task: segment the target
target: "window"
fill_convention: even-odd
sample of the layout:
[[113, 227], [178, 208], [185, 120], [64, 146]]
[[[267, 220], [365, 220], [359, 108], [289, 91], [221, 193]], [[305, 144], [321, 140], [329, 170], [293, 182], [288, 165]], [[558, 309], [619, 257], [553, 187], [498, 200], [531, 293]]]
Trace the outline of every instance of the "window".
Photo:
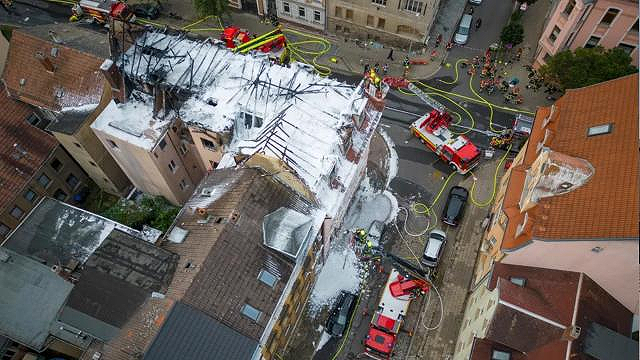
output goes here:
[[608, 26], [614, 21], [620, 11], [621, 10], [610, 8], [603, 17], [600, 23], [600, 24]]
[[43, 130], [49, 125], [51, 121], [46, 119], [41, 118], [34, 113], [31, 113], [26, 119], [26, 121], [30, 124]]
[[68, 186], [72, 189], [75, 189], [79, 184], [80, 183], [77, 177], [76, 177], [72, 174], [71, 174], [66, 178], [66, 182]]
[[550, 43], [554, 43], [558, 36], [561, 30], [558, 26], [554, 26], [554, 27], [548, 38], [552, 42]]
[[369, 26], [374, 26], [374, 17], [370, 15], [369, 16], [368, 14], [367, 19], [366, 25]]
[[24, 213], [24, 211], [20, 208], [18, 206], [14, 206], [12, 210], [10, 211], [10, 215], [17, 219], [20, 219]]
[[171, 172], [175, 173], [175, 172], [177, 168], [177, 167], [174, 161], [172, 159], [168, 165], [169, 168]]
[[188, 186], [188, 185], [185, 180], [186, 179], [182, 179], [179, 183], [179, 185], [180, 189], [184, 191]]
[[510, 282], [518, 286], [523, 287], [525, 286], [526, 282], [526, 278], [518, 277], [510, 277]]
[[351, 9], [346, 9], [346, 14], [345, 18], [348, 20], [353, 20], [353, 10]]
[[23, 196], [27, 201], [32, 202], [37, 198], [37, 194], [33, 191], [30, 189], [26, 191]]
[[163, 138], [159, 143], [158, 145], [161, 150], [165, 150], [164, 149], [166, 146], [166, 142]]
[[209, 150], [214, 151], [216, 150], [216, 148], [215, 144], [211, 141], [207, 139], [201, 138], [201, 142], [203, 146]]
[[79, 148], [82, 149], [82, 145], [78, 143], [74, 142], [74, 145]]
[[300, 6], [298, 6], [298, 13], [299, 17], [306, 17], [306, 15], [305, 8]]
[[551, 58], [551, 55], [549, 53], [545, 53], [545, 55], [543, 56], [543, 60], [546, 64]]
[[107, 143], [109, 144], [111, 148], [116, 149], [114, 148], [118, 148], [117, 144], [114, 141], [107, 139]]
[[629, 32], [637, 35], [639, 31], [639, 20], [636, 20], [636, 21], [629, 31]]
[[384, 29], [385, 25], [385, 21], [386, 22], [384, 18], [380, 18], [378, 19], [378, 23], [377, 27], [380, 29]]
[[46, 188], [49, 184], [51, 181], [51, 180], [45, 173], [41, 174], [37, 181], [42, 187]]
[[60, 171], [62, 168], [62, 163], [56, 158], [54, 158], [50, 164], [53, 169], [57, 172], [61, 172]]
[[89, 161], [89, 164], [95, 167], [97, 167], [97, 166], [93, 161]]
[[619, 49], [623, 50], [626, 54], [631, 55], [631, 53], [635, 50], [635, 46], [622, 43], [621, 42], [618, 46]]
[[261, 316], [261, 311], [255, 308], [248, 304], [244, 304], [241, 311], [242, 314], [250, 318], [256, 322], [258, 322]]
[[181, 154], [181, 155], [185, 155], [188, 151], [188, 148], [186, 144], [185, 143], [181, 143], [179, 149], [179, 150]]
[[290, 4], [287, 2], [283, 2], [283, 12], [286, 14], [290, 14]]
[[588, 137], [606, 134], [610, 133], [612, 130], [612, 125], [613, 124], [610, 123], [606, 124], [595, 126], [589, 128], [587, 134]]
[[253, 126], [258, 128], [262, 127], [263, 123], [263, 118], [262, 118], [258, 116], [254, 116], [254, 122]]
[[412, 0], [407, 0], [404, 8], [405, 10], [417, 13], [421, 13], [422, 12], [423, 2]]
[[314, 10], [314, 21], [319, 22], [321, 21], [321, 15], [320, 11], [316, 10]]
[[335, 31], [338, 32], [342, 31], [343, 29], [341, 25], [336, 25], [335, 27]]
[[[338, 17], [342, 17], [342, 8], [336, 6], [335, 9], [335, 16]], [[338, 29], [338, 26], [336, 26], [336, 30], [342, 30], [340, 29], [342, 28]]]
[[569, 0], [563, 11], [563, 14], [568, 17], [570, 15], [576, 4], [576, 1], [574, 0]]
[[587, 48], [592, 48], [598, 45], [600, 38], [595, 36], [591, 36], [588, 40], [584, 47]]
[[10, 230], [10, 228], [6, 225], [4, 223], [0, 223], [0, 236], [4, 236], [8, 234]]
[[59, 189], [57, 189], [53, 195], [54, 198], [60, 201], [65, 201], [67, 197], [67, 195], [63, 190]]
[[261, 270], [258, 276], [258, 278], [260, 281], [273, 288], [278, 279], [276, 276], [265, 270]]
[[497, 350], [493, 350], [491, 360], [510, 360], [511, 358], [510, 353], [508, 352]]
[[382, 6], [386, 6], [387, 4], [387, 0], [372, 0], [372, 3], [378, 5]]
[[244, 124], [245, 129], [249, 129], [253, 127], [258, 127], [256, 128], [262, 127], [263, 123], [263, 118], [259, 116], [247, 112], [243, 112]]

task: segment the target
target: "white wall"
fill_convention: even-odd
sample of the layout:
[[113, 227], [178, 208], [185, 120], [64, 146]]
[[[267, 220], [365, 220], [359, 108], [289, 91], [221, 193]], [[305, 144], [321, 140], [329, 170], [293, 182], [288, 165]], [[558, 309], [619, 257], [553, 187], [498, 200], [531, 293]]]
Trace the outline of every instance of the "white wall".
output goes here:
[[[293, 22], [323, 30], [325, 27], [325, 10], [322, 1], [315, 0], [307, 2], [302, 1], [280, 0], [276, 0], [277, 15], [284, 20]], [[304, 8], [305, 10], [305, 17], [299, 15], [299, 7]], [[289, 3], [289, 13], [285, 12], [285, 3]], [[318, 20], [314, 18], [314, 11], [319, 13], [320, 16]]]

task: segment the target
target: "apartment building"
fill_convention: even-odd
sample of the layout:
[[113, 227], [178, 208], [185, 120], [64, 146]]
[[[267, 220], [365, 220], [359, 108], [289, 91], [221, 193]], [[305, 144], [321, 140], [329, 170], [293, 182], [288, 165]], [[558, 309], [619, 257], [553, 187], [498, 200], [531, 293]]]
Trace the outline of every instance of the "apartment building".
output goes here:
[[429, 32], [438, 11], [440, 0], [328, 0], [327, 5], [327, 15], [328, 19], [327, 26], [328, 31], [346, 36], [375, 41], [395, 44], [401, 47], [409, 47], [411, 43], [425, 44], [428, 40]]
[[638, 358], [638, 342], [632, 339], [633, 313], [584, 273], [495, 263], [491, 272], [473, 291], [468, 299], [453, 359], [458, 360], [512, 359], [519, 360], [576, 359], [608, 359], [631, 360]]
[[72, 203], [80, 200], [89, 182], [87, 175], [49, 133], [43, 131], [49, 123], [35, 114], [32, 108], [25, 104], [8, 97], [6, 89], [0, 85], [0, 134], [0, 208], [0, 241], [4, 239], [23, 219], [33, 208], [36, 203], [45, 196]]
[[533, 266], [585, 273], [631, 311], [638, 314], [638, 219], [639, 215], [638, 154], [638, 74], [634, 74], [583, 88], [568, 90], [553, 106], [538, 108], [529, 142], [517, 156], [508, 172], [502, 178], [492, 212], [492, 221], [482, 244], [475, 276], [475, 283], [481, 282], [490, 271], [494, 262]]
[[327, 30], [326, 14], [325, 5], [327, 4], [327, 0], [308, 0], [302, 1], [286, 0], [274, 0], [278, 18], [281, 20], [295, 23], [310, 28], [321, 30]]
[[546, 63], [546, 58], [564, 50], [573, 50], [577, 48], [601, 46], [608, 49], [619, 48], [628, 53], [632, 58], [632, 64], [638, 66], [638, 9], [638, 0], [561, 0], [556, 2], [552, 9], [538, 44], [534, 61], [534, 67], [538, 67]]
[[100, 65], [109, 55], [108, 35], [90, 30], [75, 24], [48, 24], [13, 30], [7, 61], [3, 79], [11, 96], [36, 108], [39, 117], [49, 123], [47, 129], [59, 142], [98, 186], [106, 192], [119, 196], [126, 196], [132, 188], [130, 181], [91, 130], [90, 125], [112, 97], [100, 71]]

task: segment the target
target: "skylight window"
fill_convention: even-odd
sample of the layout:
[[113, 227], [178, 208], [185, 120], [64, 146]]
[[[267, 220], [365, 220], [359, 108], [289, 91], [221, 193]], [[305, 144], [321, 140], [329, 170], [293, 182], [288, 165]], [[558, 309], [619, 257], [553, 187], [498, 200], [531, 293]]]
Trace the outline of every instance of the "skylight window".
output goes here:
[[521, 287], [524, 287], [526, 283], [526, 279], [521, 277], [510, 277], [510, 282]]
[[265, 270], [261, 270], [258, 276], [258, 279], [265, 284], [273, 288], [278, 279], [276, 276]]
[[587, 136], [594, 136], [606, 134], [610, 133], [612, 130], [612, 125], [613, 124], [609, 123], [607, 124], [599, 125], [591, 127], [588, 129]]
[[244, 304], [241, 311], [243, 315], [244, 315], [250, 318], [256, 322], [258, 322], [261, 316], [261, 311], [255, 308], [248, 304]]

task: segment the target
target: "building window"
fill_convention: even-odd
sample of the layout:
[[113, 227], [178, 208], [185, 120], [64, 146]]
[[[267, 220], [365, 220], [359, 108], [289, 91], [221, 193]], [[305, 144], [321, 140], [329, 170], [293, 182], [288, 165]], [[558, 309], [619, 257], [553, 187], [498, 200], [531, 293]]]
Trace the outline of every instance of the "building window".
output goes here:
[[600, 38], [595, 36], [591, 36], [588, 40], [584, 47], [587, 48], [592, 48], [598, 45]]
[[54, 192], [53, 197], [56, 199], [60, 201], [65, 201], [67, 197], [67, 195], [63, 190], [59, 189], [58, 189]]
[[629, 31], [630, 33], [635, 34], [637, 35], [639, 31], [639, 20], [636, 20], [636, 21]]
[[336, 25], [335, 27], [335, 31], [337, 32], [341, 32], [343, 30], [341, 25]]
[[546, 63], [548, 63], [551, 58], [551, 55], [549, 53], [545, 53], [545, 55], [543, 57], [543, 61]]
[[188, 186], [185, 180], [186, 179], [182, 179], [179, 183], [179, 185], [180, 189], [184, 191]]
[[574, 0], [569, 0], [562, 13], [563, 14], [568, 17], [570, 15], [574, 8], [576, 4], [576, 1]]
[[371, 15], [367, 15], [367, 19], [366, 24], [368, 26], [374, 26], [374, 17]]
[[387, 4], [387, 0], [372, 0], [372, 3], [378, 5], [382, 6], [386, 6]]
[[34, 202], [37, 197], [37, 194], [33, 191], [30, 189], [26, 191], [23, 196], [26, 200], [32, 203], [33, 202]]
[[314, 21], [319, 22], [321, 21], [321, 15], [320, 11], [316, 10], [314, 10]]
[[380, 29], [384, 29], [385, 28], [385, 24], [386, 22], [384, 18], [380, 18], [378, 19], [378, 23], [377, 27]]
[[298, 13], [299, 17], [306, 17], [306, 15], [305, 8], [300, 6], [298, 6]]
[[115, 149], [118, 148], [118, 145], [113, 141], [109, 139], [107, 139], [107, 143], [109, 144], [111, 148]]
[[10, 228], [6, 225], [4, 223], [0, 223], [0, 236], [4, 236], [8, 234], [10, 230]]
[[[342, 8], [336, 6], [335, 9], [335, 15], [336, 17], [340, 17], [341, 19], [342, 15]], [[338, 30], [338, 26], [336, 26], [336, 30]]]
[[45, 188], [50, 184], [51, 180], [45, 173], [41, 174], [37, 181], [41, 186]]
[[209, 150], [214, 151], [216, 150], [216, 148], [215, 144], [211, 141], [207, 139], [201, 138], [201, 142], [204, 147]]
[[26, 122], [27, 122], [32, 125], [43, 130], [50, 124], [50, 120], [45, 119], [41, 118], [34, 113], [32, 113], [26, 118]]
[[89, 164], [95, 167], [97, 167], [97, 166], [93, 161], [89, 161]]
[[164, 150], [165, 146], [166, 148], [166, 143], [165, 139], [162, 139], [159, 143], [158, 145], [160, 149], [160, 150]]
[[24, 211], [20, 208], [18, 206], [14, 206], [12, 210], [10, 211], [10, 215], [17, 219], [20, 219], [24, 213]]
[[278, 279], [277, 277], [268, 271], [264, 270], [261, 270], [258, 276], [258, 278], [260, 281], [273, 288], [276, 283]]
[[420, 13], [422, 12], [423, 2], [412, 0], [407, 0], [405, 4], [405, 5], [404, 9], [411, 12]]
[[71, 174], [66, 178], [66, 182], [67, 184], [72, 190], [76, 188], [79, 184], [80, 183], [79, 179], [72, 174]]
[[550, 42], [553, 43], [554, 43], [558, 36], [561, 30], [558, 26], [554, 26], [554, 27], [548, 38], [549, 38]]
[[353, 20], [353, 10], [351, 9], [346, 9], [346, 14], [345, 18], [348, 20]]
[[74, 142], [74, 145], [80, 149], [82, 149], [82, 145], [76, 142]]
[[263, 124], [263, 118], [259, 116], [247, 112], [243, 112], [244, 121], [244, 125], [245, 129], [250, 129], [254, 127], [260, 128]]
[[57, 158], [54, 158], [50, 164], [53, 169], [57, 172], [61, 172], [59, 171], [61, 170], [63, 165], [62, 164]]
[[630, 45], [622, 43], [621, 42], [618, 46], [619, 49], [623, 50], [626, 54], [631, 55], [635, 49], [635, 46]]
[[509, 279], [511, 283], [512, 283], [518, 286], [523, 287], [526, 285], [526, 278], [518, 277], [510, 277]]
[[259, 321], [262, 314], [261, 311], [255, 308], [248, 304], [244, 304], [242, 308], [241, 313], [246, 316], [257, 322]]
[[511, 358], [511, 354], [508, 352], [497, 350], [493, 350], [491, 360], [510, 360]]
[[177, 167], [174, 161], [172, 159], [168, 165], [169, 168], [171, 172], [175, 173], [177, 168]]
[[589, 137], [594, 136], [606, 134], [610, 133], [612, 130], [612, 125], [613, 124], [609, 123], [607, 124], [599, 125], [588, 128], [587, 136]]
[[600, 23], [600, 24], [608, 26], [612, 24], [612, 23], [620, 12], [620, 10], [616, 9], [610, 8], [603, 17]]
[[180, 152], [183, 156], [188, 152], [188, 148], [186, 144], [185, 143], [181, 143], [179, 149]]
[[290, 4], [287, 2], [283, 2], [283, 12], [286, 14], [290, 14]]

